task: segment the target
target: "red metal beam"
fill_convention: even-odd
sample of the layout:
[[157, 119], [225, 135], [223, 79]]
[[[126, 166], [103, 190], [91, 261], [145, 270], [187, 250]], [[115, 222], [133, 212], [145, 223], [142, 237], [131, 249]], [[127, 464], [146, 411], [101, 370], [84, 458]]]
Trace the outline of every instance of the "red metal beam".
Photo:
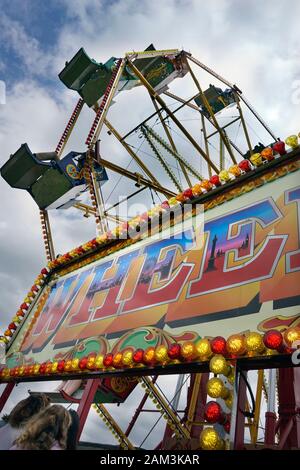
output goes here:
[[[128, 437], [139, 416], [139, 415], [142, 411], [146, 411], [147, 410], [143, 410], [143, 407], [146, 402], [149, 395], [146, 393], [145, 393], [142, 399], [133, 416], [125, 432], [125, 435]], [[156, 380], [157, 380], [158, 376], [156, 376], [152, 379], [152, 383], [155, 384]], [[149, 410], [152, 411], [153, 413], [153, 410]]]
[[7, 383], [0, 397], [0, 412], [1, 412], [5, 405], [13, 389], [15, 384], [14, 382], [9, 382], [11, 383]]
[[89, 413], [91, 405], [93, 402], [95, 394], [99, 385], [100, 385], [101, 379], [97, 378], [99, 379], [94, 379], [88, 380], [83, 393], [77, 412], [79, 416], [79, 429], [77, 438], [79, 440]]
[[279, 446], [283, 449], [300, 448], [300, 418], [299, 414], [300, 410], [300, 399], [299, 395], [300, 381], [300, 370], [299, 366], [294, 368], [284, 368], [279, 370], [278, 394], [279, 398], [279, 437], [280, 435]]
[[273, 412], [266, 412], [265, 415], [265, 439], [264, 441], [266, 446], [272, 446], [275, 444], [276, 426], [276, 420], [277, 418], [275, 413]]

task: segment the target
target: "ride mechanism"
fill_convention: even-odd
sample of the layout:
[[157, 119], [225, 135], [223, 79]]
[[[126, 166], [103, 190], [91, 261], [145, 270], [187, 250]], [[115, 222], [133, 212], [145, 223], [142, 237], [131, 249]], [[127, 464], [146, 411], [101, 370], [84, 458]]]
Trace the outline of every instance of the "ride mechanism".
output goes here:
[[[91, 60], [81, 48], [59, 74], [60, 81], [81, 95], [54, 152], [32, 153], [28, 145], [24, 143], [1, 168], [1, 174], [10, 186], [28, 191], [39, 207], [48, 264], [40, 273], [0, 340], [6, 346], [6, 361], [0, 372], [1, 382], [6, 385], [0, 399], [2, 410], [15, 384], [21, 382], [61, 380], [68, 384], [52, 395], [53, 400], [78, 404], [81, 432], [92, 405], [124, 449], [134, 449], [147, 443], [131, 442], [131, 433], [138, 419], [143, 420], [146, 400], [152, 400], [156, 406], [151, 411], [166, 420], [166, 427], [156, 449], [300, 449], [299, 345], [300, 335], [299, 291], [300, 189], [298, 177], [300, 151], [296, 134], [283, 140], [276, 137], [238, 88], [183, 50], [157, 50], [151, 45], [144, 51], [126, 53], [122, 59], [113, 57], [104, 64]], [[56, 256], [50, 226], [49, 211], [73, 208], [95, 217], [97, 232], [95, 238], [63, 255]], [[140, 188], [127, 196], [133, 198], [145, 190], [167, 199], [126, 221], [109, 212], [124, 200], [107, 208], [101, 188], [114, 172]], [[127, 133], [122, 136], [108, 119], [109, 109], [118, 107], [118, 93], [144, 87], [155, 111]], [[63, 153], [84, 105], [96, 112], [83, 151]], [[105, 405], [109, 403], [123, 404], [139, 385], [145, 393], [126, 429], [122, 429]], [[132, 171], [105, 158], [98, 144], [105, 130], [118, 141], [139, 171]], [[190, 79], [196, 92], [188, 99], [171, 92], [169, 87], [176, 78]], [[160, 375], [177, 374], [179, 378], [174, 398], [170, 400], [159, 386]], [[149, 166], [140, 145], [138, 149], [131, 143], [135, 137], [141, 138], [152, 158]], [[189, 383], [184, 410], [177, 409], [184, 382]], [[200, 85], [199, 73], [216, 84]], [[89, 191], [91, 203], [86, 205], [79, 197]], [[206, 219], [199, 222], [197, 208], [201, 204]], [[263, 143], [257, 141], [257, 132], [264, 132]], [[247, 120], [255, 120], [255, 132]]]

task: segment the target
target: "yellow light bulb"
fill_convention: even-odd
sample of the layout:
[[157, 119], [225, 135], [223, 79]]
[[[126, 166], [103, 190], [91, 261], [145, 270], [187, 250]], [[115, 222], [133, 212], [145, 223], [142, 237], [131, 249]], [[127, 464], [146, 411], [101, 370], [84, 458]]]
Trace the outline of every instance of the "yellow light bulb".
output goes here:
[[287, 329], [286, 329], [283, 334], [284, 340], [286, 344], [288, 347], [292, 347], [294, 342], [300, 340], [300, 328], [298, 327], [292, 327]]
[[223, 439], [221, 439], [217, 431], [212, 427], [207, 427], [201, 432], [200, 437], [200, 447], [204, 450], [220, 450], [224, 448], [224, 443]]
[[200, 183], [195, 184], [192, 188], [192, 191], [194, 196], [198, 196], [202, 194], [202, 188]]
[[223, 170], [219, 172], [219, 176], [218, 174], [220, 180], [225, 183], [229, 181], [230, 179], [230, 175], [228, 171], [227, 170]]
[[159, 345], [161, 346], [157, 346], [155, 350], [155, 358], [158, 362], [162, 363], [166, 363], [168, 360], [169, 359], [168, 354], [168, 350], [166, 346], [164, 345]]
[[65, 362], [64, 369], [66, 371], [67, 371], [71, 370], [72, 366], [72, 360], [68, 360]]
[[122, 363], [126, 366], [131, 366], [133, 363], [133, 354], [132, 350], [128, 349], [129, 350], [125, 350], [122, 355]]
[[77, 370], [79, 367], [79, 360], [78, 358], [74, 358], [72, 361], [71, 367], [73, 370]]
[[245, 339], [244, 335], [238, 334], [234, 334], [230, 336], [229, 336], [226, 342], [226, 348], [229, 353], [235, 355], [239, 356], [245, 353], [246, 349]]
[[245, 345], [249, 355], [251, 356], [258, 355], [263, 352], [264, 348], [265, 349], [262, 337], [258, 332], [251, 332], [246, 335], [245, 340]]
[[263, 161], [262, 157], [260, 153], [254, 153], [250, 158], [251, 163], [255, 166], [260, 166], [263, 162]]
[[187, 341], [183, 343], [181, 349], [181, 354], [183, 358], [188, 359], [192, 359], [195, 355], [196, 350], [195, 345], [193, 342]]
[[113, 366], [115, 367], [119, 367], [122, 363], [123, 354], [120, 352], [119, 352], [115, 354], [113, 358]]
[[215, 398], [219, 398], [223, 396], [224, 394], [224, 389], [225, 387], [223, 382], [220, 378], [212, 377], [207, 383], [207, 392], [210, 397]]
[[211, 373], [212, 372], [215, 374], [221, 374], [226, 375], [229, 373], [230, 369], [225, 358], [221, 355], [219, 354], [215, 354], [211, 359], [209, 365]]
[[172, 197], [168, 200], [169, 206], [173, 206], [178, 204], [178, 202], [176, 198], [177, 197]]
[[291, 135], [285, 139], [285, 143], [293, 149], [297, 148], [299, 145], [298, 140], [298, 136], [296, 135]]
[[94, 363], [96, 368], [101, 369], [103, 368], [103, 364], [104, 356], [102, 354], [98, 354], [100, 355], [97, 355], [95, 359], [95, 363]]
[[203, 338], [198, 341], [197, 342], [195, 346], [196, 352], [199, 356], [202, 361], [208, 360], [210, 356], [211, 358], [212, 353], [210, 345], [210, 342], [207, 338]]

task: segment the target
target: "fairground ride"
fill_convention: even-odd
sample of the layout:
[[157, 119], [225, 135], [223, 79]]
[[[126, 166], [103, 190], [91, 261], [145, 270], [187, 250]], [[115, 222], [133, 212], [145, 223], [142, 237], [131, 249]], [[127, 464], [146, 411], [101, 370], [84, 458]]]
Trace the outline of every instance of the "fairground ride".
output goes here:
[[[6, 384], [0, 399], [1, 411], [16, 383], [22, 382], [63, 380], [59, 392], [52, 394], [54, 400], [78, 404], [81, 433], [92, 405], [124, 449], [133, 449], [142, 444], [131, 440], [132, 430], [145, 416], [147, 399], [156, 405], [150, 411], [166, 421], [165, 429], [158, 440], [157, 449], [300, 449], [300, 375], [298, 346], [300, 342], [299, 286], [300, 196], [298, 135], [292, 135], [283, 140], [276, 136], [254, 109], [237, 85], [232, 84], [184, 50], [157, 50], [151, 45], [144, 51], [126, 53], [122, 59], [113, 57], [104, 63], [95, 62], [81, 48], [59, 74], [60, 80], [80, 97], [54, 151], [35, 153], [24, 143], [1, 168], [1, 174], [10, 186], [28, 191], [39, 208], [48, 265], [41, 271], [0, 340], [5, 345], [7, 356], [0, 373], [1, 383]], [[63, 255], [56, 255], [50, 224], [50, 210], [82, 210], [84, 217], [95, 217], [96, 237]], [[64, 152], [80, 115], [87, 105], [94, 113], [84, 150]], [[112, 120], [129, 123], [135, 119], [135, 105], [130, 102], [135, 93], [147, 98], [154, 111], [127, 131], [118, 130]], [[119, 424], [118, 415], [136, 389], [141, 386], [145, 393], [124, 430]], [[128, 199], [145, 203], [147, 210], [129, 219], [121, 208]], [[159, 385], [160, 375], [177, 374], [178, 380], [173, 399]], [[178, 409], [180, 391], [187, 380], [188, 387], [183, 410]], [[113, 412], [107, 403], [122, 404]], [[156, 432], [153, 424], [148, 434]]]

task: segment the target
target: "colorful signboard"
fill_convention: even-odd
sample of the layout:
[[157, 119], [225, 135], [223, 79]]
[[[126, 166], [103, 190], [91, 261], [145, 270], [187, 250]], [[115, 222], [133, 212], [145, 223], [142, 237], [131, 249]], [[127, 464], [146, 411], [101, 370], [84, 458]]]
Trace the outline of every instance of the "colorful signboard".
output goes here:
[[15, 337], [8, 351], [8, 361], [15, 363], [34, 363], [86, 356], [91, 353], [102, 354], [119, 351], [129, 347], [143, 348], [207, 336], [228, 335], [249, 330], [283, 329], [300, 323], [299, 299], [300, 293], [300, 198], [299, 170], [281, 176], [279, 170], [249, 189], [237, 192], [235, 197], [225, 197], [222, 204], [206, 207], [204, 219], [191, 217], [183, 225], [175, 225], [172, 236], [165, 236], [164, 231], [157, 235], [129, 244], [125, 248], [83, 263], [75, 269], [63, 271], [46, 285]]

